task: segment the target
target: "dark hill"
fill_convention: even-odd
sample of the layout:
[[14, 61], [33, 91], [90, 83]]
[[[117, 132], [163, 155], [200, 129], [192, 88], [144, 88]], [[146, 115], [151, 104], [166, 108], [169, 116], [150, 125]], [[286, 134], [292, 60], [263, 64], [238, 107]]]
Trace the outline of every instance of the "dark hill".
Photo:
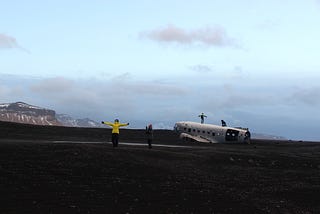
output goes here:
[[[25, 124], [8, 122], [0, 121], [0, 138], [11, 139], [26, 139], [49, 140], [66, 140], [87, 141], [91, 142], [100, 141], [111, 141], [111, 129], [107, 128], [88, 128], [74, 127], [52, 126], [48, 126]], [[124, 128], [120, 130], [120, 141], [127, 142], [146, 142], [146, 137], [145, 130], [139, 129], [126, 129]], [[154, 130], [154, 143], [177, 144], [180, 140], [178, 136], [175, 132], [170, 130]]]

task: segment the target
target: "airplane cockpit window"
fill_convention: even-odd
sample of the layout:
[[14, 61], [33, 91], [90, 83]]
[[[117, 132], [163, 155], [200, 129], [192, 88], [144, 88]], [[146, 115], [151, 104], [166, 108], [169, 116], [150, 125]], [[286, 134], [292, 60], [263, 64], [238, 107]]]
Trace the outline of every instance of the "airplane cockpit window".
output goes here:
[[228, 129], [226, 133], [225, 139], [227, 140], [225, 141], [236, 141], [238, 140], [239, 132], [238, 130]]

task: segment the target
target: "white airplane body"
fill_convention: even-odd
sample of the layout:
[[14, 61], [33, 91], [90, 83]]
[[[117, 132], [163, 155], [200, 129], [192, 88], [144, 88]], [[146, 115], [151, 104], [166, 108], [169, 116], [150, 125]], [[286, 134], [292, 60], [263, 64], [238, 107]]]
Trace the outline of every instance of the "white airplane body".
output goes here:
[[226, 143], [230, 142], [231, 143], [235, 142], [244, 143], [250, 143], [250, 133], [248, 129], [242, 128], [235, 128], [226, 126], [222, 126], [210, 124], [205, 124], [185, 121], [181, 121], [176, 123], [174, 129], [176, 132], [180, 133], [180, 138], [187, 140], [189, 140], [206, 143]]

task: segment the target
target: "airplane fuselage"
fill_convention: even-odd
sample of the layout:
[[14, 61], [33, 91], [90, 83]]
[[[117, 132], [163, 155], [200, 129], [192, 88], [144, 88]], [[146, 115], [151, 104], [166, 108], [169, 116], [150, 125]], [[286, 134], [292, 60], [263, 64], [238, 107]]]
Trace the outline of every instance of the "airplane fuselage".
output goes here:
[[203, 124], [194, 122], [182, 121], [175, 124], [174, 130], [180, 133], [180, 137], [187, 140], [191, 140], [199, 142], [214, 143], [235, 142], [246, 143], [250, 143], [250, 133], [248, 129], [228, 127], [226, 126], [221, 126], [210, 124]]

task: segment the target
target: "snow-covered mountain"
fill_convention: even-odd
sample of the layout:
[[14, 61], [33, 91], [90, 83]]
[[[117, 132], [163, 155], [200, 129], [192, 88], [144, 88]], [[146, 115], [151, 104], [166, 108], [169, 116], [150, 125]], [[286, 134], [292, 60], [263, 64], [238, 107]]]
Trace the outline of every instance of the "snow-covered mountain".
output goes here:
[[56, 116], [57, 120], [65, 126], [76, 127], [105, 127], [101, 124], [88, 118], [80, 119], [75, 119], [68, 115], [64, 114], [57, 114]]
[[60, 126], [81, 127], [105, 127], [99, 123], [88, 118], [80, 119], [75, 119], [68, 115], [64, 114], [58, 114], [53, 110], [31, 105], [23, 102], [18, 102], [14, 103], [8, 103], [0, 104], [0, 121], [6, 121], [13, 122], [30, 124], [39, 125], [51, 125]]
[[63, 125], [55, 118], [56, 114], [54, 110], [47, 109], [36, 106], [30, 105], [23, 102], [17, 102], [15, 103], [10, 103], [0, 104], [0, 120], [3, 121], [32, 124], [39, 125], [59, 125], [57, 126]]
[[252, 134], [251, 138], [256, 139], [271, 140], [287, 140], [287, 138], [280, 136], [271, 135], [267, 134], [256, 133], [252, 133]]

